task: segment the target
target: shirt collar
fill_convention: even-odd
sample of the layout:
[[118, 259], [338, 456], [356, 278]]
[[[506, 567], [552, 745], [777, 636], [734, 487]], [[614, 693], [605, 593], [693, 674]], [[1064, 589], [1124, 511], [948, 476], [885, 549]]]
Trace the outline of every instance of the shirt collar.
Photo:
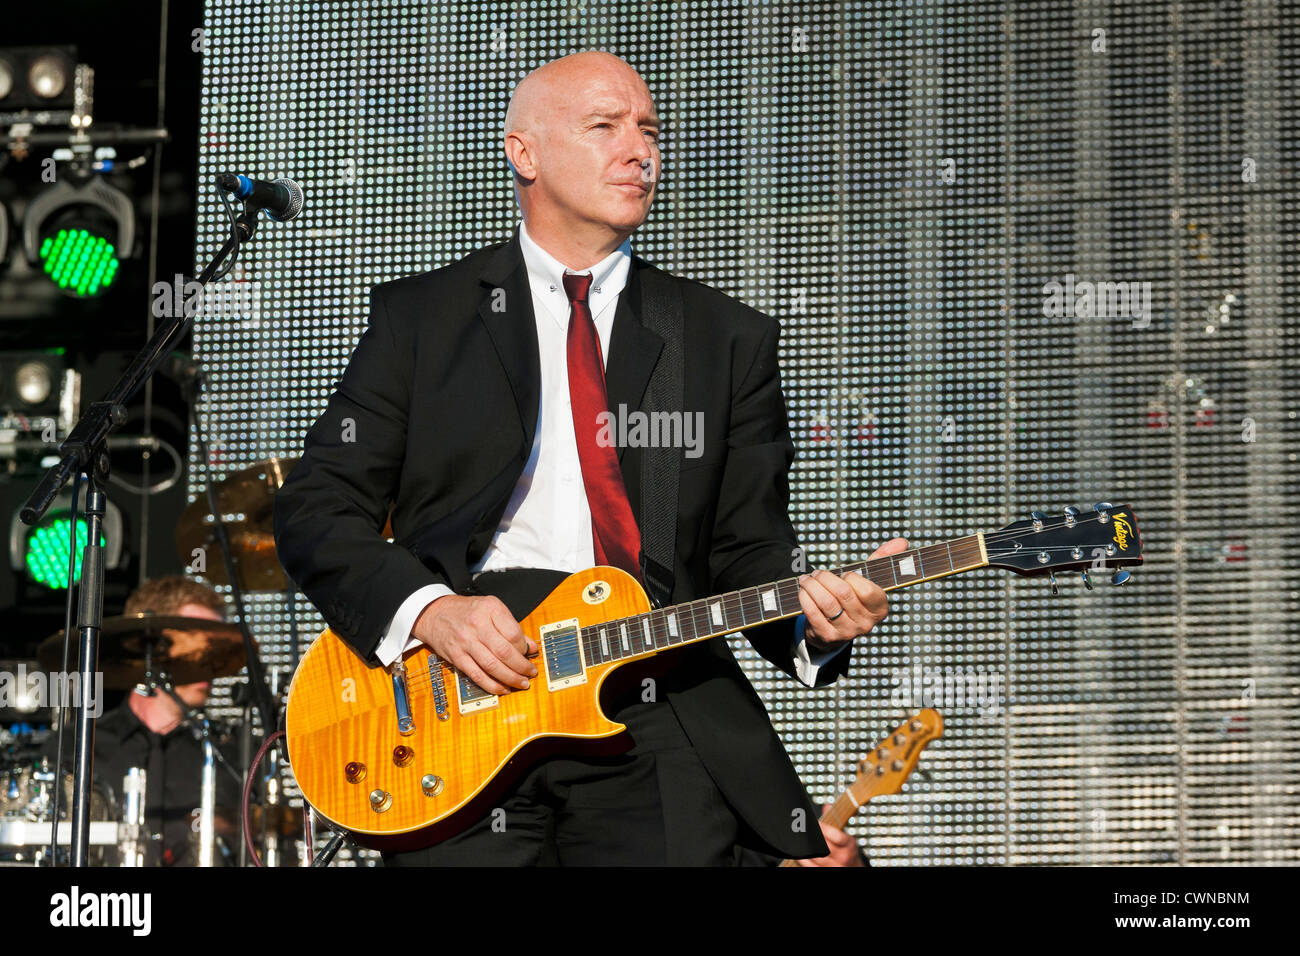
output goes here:
[[[525, 223], [521, 222], [519, 230], [521, 249], [534, 293], [543, 296], [557, 293], [567, 304], [567, 296], [563, 284], [563, 274], [578, 270], [568, 269], [546, 251], [528, 234]], [[625, 287], [630, 267], [630, 239], [627, 239], [611, 254], [587, 270], [592, 274], [590, 298], [593, 313], [599, 310], [600, 301], [619, 294]]]

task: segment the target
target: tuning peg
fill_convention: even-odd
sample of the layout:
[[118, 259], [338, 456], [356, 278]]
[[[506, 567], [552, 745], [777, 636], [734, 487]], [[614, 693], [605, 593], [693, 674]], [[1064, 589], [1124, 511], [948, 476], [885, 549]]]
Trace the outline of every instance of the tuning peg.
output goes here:
[[1093, 584], [1088, 570], [1083, 570], [1081, 573], [1083, 582], [1088, 591], [1093, 589]]
[[1122, 585], [1131, 579], [1131, 573], [1125, 570], [1117, 570], [1112, 577], [1111, 582], [1113, 585], [1118, 586]]
[[1053, 596], [1059, 594], [1059, 590], [1054, 572], [1049, 572], [1049, 579]]
[[1041, 511], [1036, 510], [1031, 512], [1031, 517], [1033, 520], [1033, 526], [1035, 531], [1041, 531], [1046, 515]]
[[1106, 501], [1102, 501], [1094, 504], [1093, 509], [1096, 511], [1110, 511], [1113, 507], [1113, 503]]
[[1067, 528], [1074, 528], [1076, 521], [1076, 516], [1080, 513], [1080, 509], [1074, 506], [1068, 506], [1062, 510], [1066, 518], [1065, 524]]

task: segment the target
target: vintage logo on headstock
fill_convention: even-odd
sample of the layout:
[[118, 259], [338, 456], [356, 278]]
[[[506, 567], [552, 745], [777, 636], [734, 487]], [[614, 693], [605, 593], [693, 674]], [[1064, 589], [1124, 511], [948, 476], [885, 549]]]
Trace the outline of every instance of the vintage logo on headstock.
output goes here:
[[1120, 513], [1113, 516], [1114, 541], [1122, 549], [1127, 549], [1129, 536], [1133, 534], [1133, 529], [1131, 523], [1126, 519], [1126, 513]]

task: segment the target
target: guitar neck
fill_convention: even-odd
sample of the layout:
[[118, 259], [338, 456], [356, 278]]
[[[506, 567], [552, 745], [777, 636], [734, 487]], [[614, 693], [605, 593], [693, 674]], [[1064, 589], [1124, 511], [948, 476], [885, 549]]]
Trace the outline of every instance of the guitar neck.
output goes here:
[[[793, 577], [663, 608], [583, 629], [582, 639], [587, 666], [648, 656], [666, 649], [698, 642], [801, 614], [799, 578]], [[887, 592], [945, 576], [987, 567], [989, 563], [982, 533], [831, 569], [837, 576], [857, 571]]]

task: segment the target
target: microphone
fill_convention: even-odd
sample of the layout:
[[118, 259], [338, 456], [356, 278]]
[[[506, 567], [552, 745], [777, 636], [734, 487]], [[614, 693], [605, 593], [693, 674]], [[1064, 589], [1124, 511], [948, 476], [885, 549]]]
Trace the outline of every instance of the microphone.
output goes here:
[[296, 182], [286, 179], [279, 179], [269, 182], [253, 179], [238, 174], [224, 173], [217, 176], [218, 187], [245, 201], [246, 206], [266, 209], [270, 218], [279, 221], [290, 221], [300, 214], [303, 203], [303, 191]]

